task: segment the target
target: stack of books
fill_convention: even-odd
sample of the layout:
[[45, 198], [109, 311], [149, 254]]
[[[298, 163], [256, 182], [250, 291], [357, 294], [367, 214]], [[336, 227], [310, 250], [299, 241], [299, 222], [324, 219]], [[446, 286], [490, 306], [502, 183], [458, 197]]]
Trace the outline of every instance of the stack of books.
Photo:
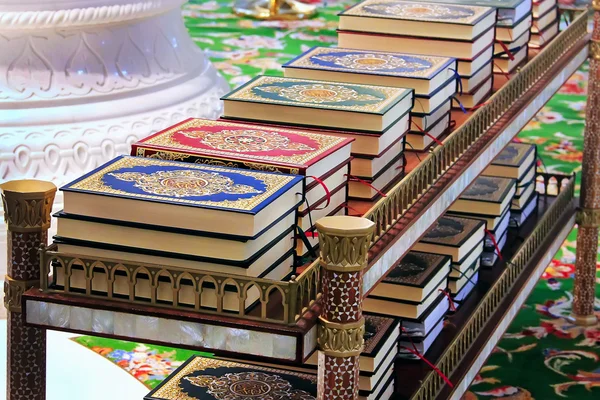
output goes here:
[[535, 49], [541, 49], [553, 39], [559, 33], [559, 16], [557, 0], [542, 0], [538, 1], [534, 1], [532, 10], [533, 20], [529, 45], [530, 48]]
[[461, 290], [470, 283], [473, 287], [478, 277], [481, 256], [483, 251], [485, 232], [485, 224], [483, 220], [444, 215], [436, 223], [424, 236], [421, 240], [414, 245], [413, 250], [430, 253], [447, 255], [451, 257], [451, 270], [447, 283], [448, 290], [454, 296], [461, 294], [460, 298], [464, 298], [469, 294]]
[[491, 5], [498, 8], [498, 20], [496, 30], [496, 41], [494, 53], [494, 73], [508, 74], [514, 71], [526, 61], [528, 53], [528, 44], [530, 40], [530, 33], [532, 25], [532, 0], [458, 0], [473, 3]]
[[377, 51], [396, 51], [401, 50], [408, 53], [449, 57], [458, 59], [458, 73], [467, 83], [458, 97], [464, 107], [470, 108], [480, 103], [488, 97], [492, 90], [492, 81], [491, 64], [495, 34], [496, 11], [493, 7], [426, 2], [391, 0], [366, 0], [340, 14], [339, 37], [339, 47]]
[[[313, 246], [318, 244], [318, 238], [311, 233], [316, 232], [315, 221], [324, 216], [345, 215], [345, 207], [352, 138], [345, 138], [287, 129], [200, 119], [189, 119], [132, 144], [131, 155], [136, 156], [181, 161], [199, 164], [218, 165], [237, 168], [284, 173], [304, 176], [306, 180], [304, 190], [305, 203], [299, 207], [298, 227], [308, 234], [306, 239]], [[305, 255], [309, 250], [301, 237], [297, 238], [297, 250], [299, 255]]]
[[[402, 343], [407, 347], [412, 340], [421, 353], [425, 353], [443, 328], [443, 317], [448, 308], [449, 304], [443, 292], [447, 287], [447, 283], [450, 272], [450, 260], [448, 256], [411, 251], [404, 256], [397, 266], [378, 284], [364, 301], [363, 306], [364, 310], [372, 313], [400, 318], [402, 327]], [[410, 356], [410, 351], [401, 349], [402, 354]]]
[[510, 209], [516, 190], [516, 180], [508, 178], [480, 176], [464, 191], [458, 200], [453, 203], [449, 209], [449, 215], [480, 219], [486, 222], [486, 233], [481, 261], [482, 267], [489, 267], [493, 266], [505, 244], [507, 239], [510, 216]]
[[[172, 267], [181, 276], [187, 271], [209, 271], [227, 274], [283, 280], [293, 272], [294, 254], [294, 232], [297, 209], [303, 202], [303, 176], [246, 170], [137, 157], [120, 156], [62, 188], [64, 195], [64, 210], [57, 214], [58, 226], [55, 241], [60, 252], [91, 257], [114, 259]], [[151, 299], [154, 278], [142, 269], [137, 271], [116, 271], [112, 291], [116, 295], [129, 293], [129, 273], [135, 273], [135, 297]], [[158, 276], [157, 301], [173, 302], [172, 276]], [[179, 277], [183, 288], [178, 304], [195, 306], [194, 281]], [[216, 307], [217, 297], [212, 282], [206, 281], [203, 285], [201, 307], [212, 309]], [[239, 294], [235, 285], [230, 285], [225, 297], [224, 310], [239, 311], [240, 305]], [[71, 268], [69, 283], [72, 289], [86, 290], [86, 279], [81, 268]], [[55, 265], [55, 286], [64, 286], [66, 275], [62, 265]], [[259, 292], [250, 288], [245, 306], [247, 310], [259, 301]], [[97, 293], [106, 293], [108, 279], [97, 279], [104, 284], [95, 285], [93, 278], [91, 291]], [[99, 267], [94, 270], [94, 275], [108, 272]]]
[[403, 177], [405, 164], [402, 139], [409, 129], [410, 118], [409, 113], [413, 106], [413, 90], [393, 87], [278, 77], [259, 76], [224, 97], [224, 119], [230, 121], [235, 120], [252, 121], [279, 125], [307, 127], [309, 131], [346, 138], [355, 138], [351, 150], [352, 155], [357, 155], [359, 161], [351, 164], [352, 173], [348, 185], [348, 198], [369, 201], [376, 200]]
[[[409, 88], [414, 90], [414, 105], [411, 111], [411, 130], [406, 136], [408, 150], [425, 151], [445, 134], [450, 122], [451, 97], [455, 95], [457, 86], [456, 77], [457, 66], [455, 58], [445, 57], [336, 48], [315, 47], [283, 66], [286, 77], [308, 79], [322, 79], [330, 81]], [[356, 176], [361, 174], [352, 171]]]
[[537, 153], [536, 146], [532, 144], [516, 143], [510, 143], [492, 162], [484, 171], [483, 175], [509, 178], [516, 179], [516, 189], [511, 206], [511, 216], [509, 226], [514, 227], [519, 227], [534, 212], [537, 207], [537, 200], [538, 196], [535, 189], [536, 177]]

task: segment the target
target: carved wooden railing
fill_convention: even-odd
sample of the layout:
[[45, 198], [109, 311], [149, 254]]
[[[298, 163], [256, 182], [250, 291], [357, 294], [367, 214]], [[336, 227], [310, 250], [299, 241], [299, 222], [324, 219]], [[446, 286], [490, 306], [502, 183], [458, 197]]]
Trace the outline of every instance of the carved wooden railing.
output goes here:
[[[477, 338], [499, 306], [506, 298], [513, 286], [544, 241], [562, 219], [565, 211], [573, 204], [575, 184], [575, 176], [570, 176], [555, 174], [540, 174], [541, 182], [549, 182], [555, 180], [558, 184], [559, 193], [536, 227], [519, 248], [516, 253], [508, 262], [505, 270], [485, 295], [462, 329], [446, 349], [436, 364], [437, 368], [446, 376], [451, 376], [459, 365]], [[411, 400], [427, 400], [435, 398], [446, 384], [440, 374], [432, 372], [424, 379], [419, 388], [411, 398]], [[548, 196], [552, 196], [553, 189], [552, 185], [544, 184], [541, 192]], [[564, 185], [563, 181], [568, 181]]]
[[[504, 86], [498, 91], [461, 126], [444, 141], [444, 145], [436, 148], [413, 170], [363, 216], [375, 223], [375, 232], [371, 246], [384, 236], [455, 162], [525, 93], [570, 49], [587, 34], [587, 16], [582, 14], [537, 55]], [[195, 282], [206, 281], [216, 282], [218, 297], [216, 310], [201, 308], [198, 301], [192, 308], [206, 313], [232, 316], [243, 319], [258, 320], [280, 324], [295, 324], [303, 315], [321, 296], [320, 264], [316, 260], [288, 282], [228, 275], [201, 271], [191, 274]], [[120, 264], [118, 260], [80, 258], [82, 256], [57, 253], [55, 248], [42, 249], [42, 290], [68, 292], [77, 295], [108, 297], [112, 300], [148, 303], [133, 296], [126, 300], [107, 294], [97, 295], [88, 287], [84, 293], [72, 292], [67, 286], [60, 290], [49, 287], [47, 279], [51, 262], [59, 262], [67, 267], [79, 258], [84, 263], [100, 265], [104, 268], [113, 268]], [[130, 263], [126, 263], [127, 268], [131, 268], [133, 272], [142, 267], [171, 278], [174, 292], [178, 290], [177, 280], [173, 275], [182, 272], [175, 267]], [[260, 290], [260, 311], [247, 314], [244, 307], [247, 292], [244, 288], [253, 285]], [[223, 311], [223, 301], [226, 286], [235, 290], [239, 296], [239, 311]], [[169, 303], [154, 301], [156, 305], [162, 307], [181, 308], [174, 293], [173, 301]], [[276, 318], [268, 313], [273, 307], [272, 302], [279, 302], [276, 308], [284, 309]], [[199, 297], [202, 292], [202, 285], [193, 287]], [[87, 274], [94, 271], [85, 266]], [[157, 287], [151, 287], [153, 293]], [[279, 296], [273, 296], [277, 291]]]

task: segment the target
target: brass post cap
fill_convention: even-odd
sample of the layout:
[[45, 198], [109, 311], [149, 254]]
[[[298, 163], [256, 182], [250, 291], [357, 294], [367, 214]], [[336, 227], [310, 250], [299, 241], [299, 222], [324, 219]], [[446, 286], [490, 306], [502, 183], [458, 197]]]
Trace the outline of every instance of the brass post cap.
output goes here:
[[0, 184], [0, 189], [4, 211], [4, 218], [10, 231], [23, 233], [47, 230], [50, 226], [51, 220], [50, 215], [57, 187], [53, 183], [39, 180], [15, 180]]
[[21, 195], [19, 194], [29, 195], [28, 198], [38, 197], [43, 198], [57, 191], [57, 187], [52, 183], [47, 181], [28, 179], [16, 180], [10, 181], [0, 184], [0, 190], [4, 194], [10, 194]]
[[316, 224], [318, 231], [326, 232], [328, 234], [338, 236], [362, 236], [371, 234], [375, 228], [375, 223], [365, 218], [350, 216], [330, 216], [319, 219]]
[[592, 326], [598, 324], [598, 319], [595, 314], [589, 315], [578, 315], [574, 313], [572, 313], [567, 319], [576, 325], [581, 326]]

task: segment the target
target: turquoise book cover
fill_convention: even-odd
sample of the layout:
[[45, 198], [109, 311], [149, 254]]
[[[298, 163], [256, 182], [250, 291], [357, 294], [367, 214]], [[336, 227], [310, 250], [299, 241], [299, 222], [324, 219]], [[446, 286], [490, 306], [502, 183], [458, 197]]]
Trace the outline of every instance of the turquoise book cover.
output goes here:
[[221, 98], [226, 101], [232, 101], [251, 102], [267, 104], [326, 109], [337, 111], [346, 111], [362, 113], [378, 114], [382, 115], [407, 96], [412, 94], [412, 89], [344, 83], [266, 76], [258, 76], [239, 88]]
[[363, 73], [368, 74], [407, 78], [424, 79], [429, 80], [450, 67], [455, 67], [455, 58], [445, 57], [397, 53], [368, 51], [338, 48], [315, 47], [284, 65], [284, 68], [295, 68], [325, 70], [339, 72]]
[[89, 194], [163, 203], [202, 208], [208, 208], [255, 214], [302, 180], [301, 176], [262, 172], [221, 167], [136, 157], [120, 156], [60, 189], [64, 191], [77, 192]]

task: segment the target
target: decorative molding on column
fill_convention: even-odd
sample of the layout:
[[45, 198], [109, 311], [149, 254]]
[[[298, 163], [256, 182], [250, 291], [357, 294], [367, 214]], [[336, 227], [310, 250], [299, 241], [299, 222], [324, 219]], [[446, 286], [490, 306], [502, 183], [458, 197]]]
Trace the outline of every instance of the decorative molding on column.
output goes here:
[[597, 60], [600, 60], [600, 41], [592, 39], [591, 41], [590, 39], [590, 58]]
[[320, 264], [323, 269], [322, 275], [322, 311], [319, 320], [318, 342], [319, 346], [318, 400], [358, 400], [359, 384], [359, 359], [364, 343], [364, 320], [362, 313], [363, 291], [363, 273], [368, 261], [368, 252], [375, 226], [373, 222], [364, 218], [338, 216], [319, 219], [316, 224], [319, 235]]
[[365, 322], [363, 318], [353, 323], [341, 324], [330, 322], [320, 317], [320, 322], [318, 340], [318, 344], [321, 350], [327, 355], [335, 357], [348, 357], [360, 355], [364, 345]]
[[9, 312], [22, 313], [22, 303], [21, 299], [24, 292], [29, 289], [38, 286], [39, 288], [40, 281], [39, 279], [26, 281], [12, 279], [10, 276], [6, 275], [4, 285], [4, 306]]
[[306, 4], [296, 0], [236, 0], [233, 7], [233, 11], [238, 15], [245, 17], [249, 17], [262, 20], [298, 20], [311, 18], [317, 14], [317, 9], [315, 5]]
[[44, 231], [49, 229], [51, 220], [50, 215], [57, 187], [53, 184], [49, 182], [34, 180], [20, 180], [3, 183], [0, 187], [4, 212], [4, 219], [7, 225], [9, 231], [23, 233]]
[[600, 227], [600, 209], [592, 209], [578, 208], [576, 216], [576, 222], [579, 226], [586, 227]]

